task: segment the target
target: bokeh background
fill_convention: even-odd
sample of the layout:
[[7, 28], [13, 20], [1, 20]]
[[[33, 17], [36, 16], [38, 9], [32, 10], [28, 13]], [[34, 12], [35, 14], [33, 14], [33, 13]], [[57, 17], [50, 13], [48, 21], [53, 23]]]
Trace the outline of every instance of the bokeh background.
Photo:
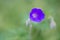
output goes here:
[[[60, 40], [60, 0], [0, 0], [0, 40]], [[30, 30], [29, 26], [27, 27], [25, 22], [27, 22], [25, 21], [29, 18], [29, 14], [32, 8], [35, 8], [33, 7], [40, 8], [44, 11], [44, 12], [46, 16], [45, 20], [42, 22], [37, 24], [33, 23], [32, 22], [32, 27], [31, 34], [28, 33], [30, 32], [29, 28]], [[56, 23], [57, 24], [56, 29], [50, 29], [49, 23], [50, 23], [48, 18], [50, 15], [53, 16]], [[31, 36], [32, 39], [30, 39], [30, 34]]]

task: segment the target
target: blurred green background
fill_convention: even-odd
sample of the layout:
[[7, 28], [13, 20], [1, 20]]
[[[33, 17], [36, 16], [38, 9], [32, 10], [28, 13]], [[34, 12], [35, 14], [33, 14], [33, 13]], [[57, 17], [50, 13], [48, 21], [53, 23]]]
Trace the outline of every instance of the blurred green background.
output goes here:
[[[30, 33], [29, 35], [30, 30], [29, 32], [29, 27], [26, 27], [25, 23], [28, 18], [29, 18], [29, 14], [32, 8], [37, 7], [37, 8], [41, 8], [44, 12], [46, 16], [45, 20], [41, 23], [37, 24], [32, 23], [33, 27], [31, 33], [31, 37], [32, 39], [31, 40], [60, 40], [60, 0], [0, 0], [0, 40], [30, 40], [29, 37], [30, 39]], [[52, 31], [49, 27], [51, 26], [49, 26], [49, 22], [48, 18], [50, 15], [54, 17], [55, 22], [56, 20], [56, 25], [57, 23], [56, 29], [52, 29]], [[42, 31], [42, 29], [43, 29], [43, 30]]]

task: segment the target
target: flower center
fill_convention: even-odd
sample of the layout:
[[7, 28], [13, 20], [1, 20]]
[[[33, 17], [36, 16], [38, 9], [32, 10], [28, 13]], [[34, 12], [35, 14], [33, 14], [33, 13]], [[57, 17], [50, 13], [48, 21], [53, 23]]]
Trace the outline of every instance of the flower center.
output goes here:
[[37, 16], [38, 15], [34, 13], [33, 15], [32, 13], [33, 18], [36, 18]]

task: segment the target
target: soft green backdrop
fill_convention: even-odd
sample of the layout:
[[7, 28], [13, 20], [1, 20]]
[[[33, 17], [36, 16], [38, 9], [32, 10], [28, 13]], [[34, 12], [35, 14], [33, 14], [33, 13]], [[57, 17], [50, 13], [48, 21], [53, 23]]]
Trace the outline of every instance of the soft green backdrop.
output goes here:
[[[31, 9], [35, 7], [40, 8], [43, 10], [46, 16], [45, 20], [42, 22], [38, 24], [36, 24], [32, 23], [33, 27], [31, 32], [31, 36], [32, 40], [60, 40], [60, 0], [0, 0], [0, 40], [29, 40], [30, 36], [29, 31], [30, 33], [29, 28], [30, 27], [26, 27], [25, 23], [26, 21], [29, 17], [29, 13], [31, 10]], [[52, 31], [49, 27], [51, 26], [49, 26], [49, 22], [48, 18], [50, 15], [53, 16], [56, 22], [56, 25], [57, 23], [56, 29], [52, 29]]]

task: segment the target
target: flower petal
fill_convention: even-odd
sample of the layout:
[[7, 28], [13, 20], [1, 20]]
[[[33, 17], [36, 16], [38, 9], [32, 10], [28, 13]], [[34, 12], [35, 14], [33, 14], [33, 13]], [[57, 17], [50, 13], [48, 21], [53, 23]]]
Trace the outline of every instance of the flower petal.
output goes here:
[[38, 22], [42, 21], [45, 17], [45, 15], [43, 11], [41, 9], [33, 8], [31, 12], [30, 13], [30, 20], [37, 22]]

